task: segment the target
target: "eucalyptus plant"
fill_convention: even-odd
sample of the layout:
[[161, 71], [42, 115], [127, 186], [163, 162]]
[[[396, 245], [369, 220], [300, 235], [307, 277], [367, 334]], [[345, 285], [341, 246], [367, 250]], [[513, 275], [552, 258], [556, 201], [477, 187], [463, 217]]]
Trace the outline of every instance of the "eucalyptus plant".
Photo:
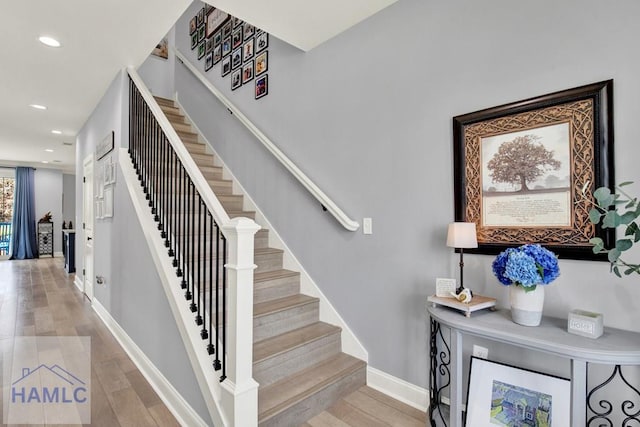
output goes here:
[[626, 192], [624, 188], [633, 183], [629, 181], [617, 185], [613, 194], [608, 187], [600, 187], [593, 194], [595, 199], [594, 206], [589, 213], [589, 219], [594, 224], [601, 224], [601, 227], [615, 229], [620, 226], [624, 226], [624, 236], [616, 240], [614, 248], [606, 248], [602, 239], [598, 237], [590, 239], [595, 254], [606, 253], [611, 266], [611, 272], [622, 278], [621, 271], [625, 276], [634, 273], [640, 274], [640, 264], [631, 263], [623, 260], [622, 255], [640, 241], [640, 228], [637, 221], [640, 216], [640, 204], [637, 197], [633, 197]]

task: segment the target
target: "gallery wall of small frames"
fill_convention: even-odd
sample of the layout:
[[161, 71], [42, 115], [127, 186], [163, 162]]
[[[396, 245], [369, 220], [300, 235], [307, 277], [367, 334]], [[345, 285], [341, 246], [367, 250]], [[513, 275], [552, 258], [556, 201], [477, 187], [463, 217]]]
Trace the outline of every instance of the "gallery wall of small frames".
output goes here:
[[191, 49], [197, 51], [197, 60], [204, 60], [204, 70], [208, 72], [215, 68], [219, 68], [222, 77], [230, 76], [231, 89], [235, 90], [244, 85], [252, 85], [255, 99], [260, 99], [268, 94], [268, 56], [269, 34], [210, 5], [206, 5], [189, 21], [189, 33], [191, 37]]

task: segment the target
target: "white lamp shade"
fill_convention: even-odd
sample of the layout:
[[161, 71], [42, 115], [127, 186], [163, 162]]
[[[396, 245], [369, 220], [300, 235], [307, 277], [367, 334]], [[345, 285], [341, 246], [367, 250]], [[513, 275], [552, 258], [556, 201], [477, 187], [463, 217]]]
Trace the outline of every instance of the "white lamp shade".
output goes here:
[[468, 222], [455, 222], [448, 225], [447, 246], [455, 248], [478, 248], [476, 233], [476, 224]]

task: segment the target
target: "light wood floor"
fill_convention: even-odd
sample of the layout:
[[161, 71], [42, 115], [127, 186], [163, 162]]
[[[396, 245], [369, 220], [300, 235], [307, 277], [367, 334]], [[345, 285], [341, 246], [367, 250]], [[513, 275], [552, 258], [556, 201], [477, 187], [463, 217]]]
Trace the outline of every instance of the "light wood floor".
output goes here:
[[[39, 260], [0, 261], [0, 349], [7, 350], [11, 345], [13, 336], [90, 336], [92, 345], [91, 378], [92, 425], [109, 427], [126, 426], [178, 426], [178, 423], [139, 371], [91, 308], [88, 302], [73, 284], [74, 275], [64, 274], [62, 258], [44, 258]], [[0, 405], [0, 424], [2, 421], [2, 405]]]
[[[91, 308], [88, 302], [73, 284], [74, 275], [67, 276], [64, 272], [61, 258], [45, 258], [36, 260], [14, 261], [0, 261], [0, 349], [6, 350], [14, 336], [91, 336], [92, 340], [92, 391], [92, 425], [113, 427], [122, 426], [178, 426], [177, 422], [139, 371]], [[363, 387], [344, 398], [325, 411], [305, 423], [303, 427], [331, 427], [424, 426], [426, 421], [425, 413], [393, 399], [369, 387]], [[0, 405], [0, 423], [2, 420], [2, 405]], [[0, 401], [2, 397], [2, 390], [0, 386]]]
[[426, 413], [393, 399], [369, 387], [365, 386], [348, 395], [320, 414], [305, 423], [302, 427], [381, 427], [385, 426], [404, 427], [424, 427], [426, 423]]

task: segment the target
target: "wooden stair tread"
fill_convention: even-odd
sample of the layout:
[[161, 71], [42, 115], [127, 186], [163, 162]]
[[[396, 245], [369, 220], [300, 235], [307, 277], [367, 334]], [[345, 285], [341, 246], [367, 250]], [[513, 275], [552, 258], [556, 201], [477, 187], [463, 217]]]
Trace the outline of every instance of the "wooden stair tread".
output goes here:
[[285, 252], [281, 249], [275, 248], [266, 247], [268, 248], [255, 248], [254, 251], [254, 255], [258, 255], [258, 254], [262, 255], [269, 254], [276, 254]]
[[322, 322], [317, 322], [310, 325], [254, 343], [253, 350], [253, 363], [255, 364], [270, 358], [281, 354], [303, 345], [333, 334], [339, 333], [342, 328]]
[[[254, 273], [254, 283], [258, 283], [280, 278], [298, 276], [301, 274], [299, 272], [283, 269], [278, 270], [268, 271], [264, 272], [260, 272]], [[268, 232], [268, 230], [259, 230], [261, 231]]]
[[271, 314], [279, 311], [283, 311], [298, 306], [300, 306], [317, 302], [320, 299], [301, 294], [296, 294], [296, 295], [260, 303], [254, 304], [254, 318]]
[[344, 353], [340, 353], [320, 363], [270, 385], [259, 389], [258, 407], [259, 423], [268, 419], [325, 388], [331, 384], [366, 366], [365, 362]]

